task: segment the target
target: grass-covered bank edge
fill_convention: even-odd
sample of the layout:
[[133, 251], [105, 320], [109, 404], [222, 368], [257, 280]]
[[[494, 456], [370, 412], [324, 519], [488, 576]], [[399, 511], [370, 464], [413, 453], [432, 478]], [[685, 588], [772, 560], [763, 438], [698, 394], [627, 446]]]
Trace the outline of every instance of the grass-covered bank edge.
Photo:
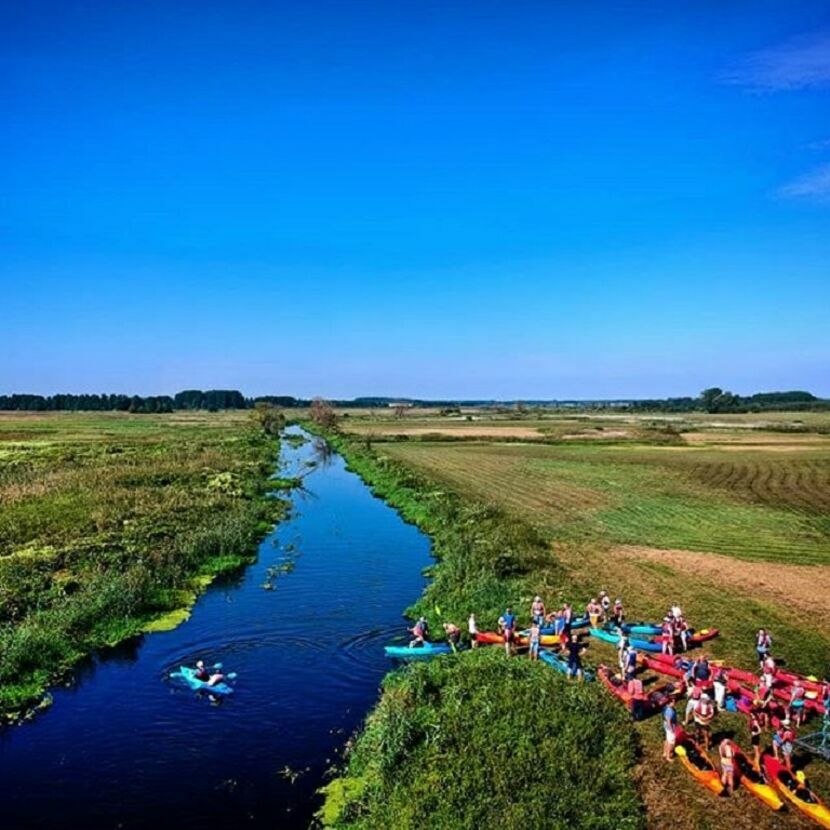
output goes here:
[[[342, 828], [506, 826], [633, 828], [645, 826], [644, 811], [631, 775], [637, 752], [637, 738], [627, 717], [598, 687], [570, 684], [543, 665], [517, 659], [509, 662], [500, 650], [484, 651], [407, 667], [386, 677], [380, 702], [349, 751], [344, 771], [324, 788], [325, 803], [318, 817], [325, 826]], [[528, 601], [533, 591], [527, 578], [541, 569], [560, 574], [563, 586], [567, 575], [552, 559], [548, 542], [528, 524], [495, 508], [474, 503], [438, 488], [360, 440], [329, 433], [324, 436], [378, 497], [386, 501], [431, 537], [436, 564], [430, 568], [431, 583], [406, 613], [426, 615], [435, 631], [445, 619], [462, 624], [473, 609], [482, 627], [492, 627], [506, 605]]]
[[98, 572], [63, 602], [52, 604], [27, 616], [23, 622], [0, 626], [0, 722], [13, 723], [26, 718], [50, 704], [47, 687], [66, 678], [80, 661], [146, 632], [169, 630], [187, 619], [197, 598], [217, 576], [233, 573], [254, 560], [259, 542], [286, 514], [291, 504], [274, 493], [288, 488], [285, 481], [272, 478], [279, 456], [279, 438], [251, 433], [247, 443], [255, 450], [257, 461], [238, 473], [235, 485], [238, 489], [226, 510], [217, 512], [210, 523], [181, 529], [174, 556], [163, 556], [149, 548], [133, 561], [108, 560], [104, 555]]

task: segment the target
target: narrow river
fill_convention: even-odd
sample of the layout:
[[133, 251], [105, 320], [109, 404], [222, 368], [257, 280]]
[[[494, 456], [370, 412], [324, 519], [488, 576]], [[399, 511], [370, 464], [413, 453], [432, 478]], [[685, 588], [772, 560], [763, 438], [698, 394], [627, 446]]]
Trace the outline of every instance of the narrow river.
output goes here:
[[[314, 794], [345, 741], [377, 699], [379, 681], [389, 668], [381, 647], [402, 630], [402, 610], [424, 590], [423, 568], [429, 564], [429, 540], [371, 493], [338, 455], [326, 456], [310, 441], [296, 448], [283, 441], [280, 462], [285, 476], [317, 464], [305, 480], [306, 490], [295, 494], [293, 514], [262, 542], [257, 562], [232, 581], [214, 585], [196, 602], [191, 619], [173, 631], [149, 635], [83, 668], [72, 688], [54, 690], [54, 706], [32, 722], [0, 732], [0, 826], [11, 828], [191, 828], [219, 827], [306, 828], [318, 804]], [[217, 704], [169, 680], [170, 671], [202, 658], [237, 673], [234, 693]]]

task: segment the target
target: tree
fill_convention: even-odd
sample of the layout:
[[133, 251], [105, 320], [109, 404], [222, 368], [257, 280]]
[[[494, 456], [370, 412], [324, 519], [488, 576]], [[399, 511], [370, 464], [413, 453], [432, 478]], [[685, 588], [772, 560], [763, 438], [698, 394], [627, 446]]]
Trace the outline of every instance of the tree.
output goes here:
[[702, 391], [700, 395], [701, 404], [706, 412], [712, 413], [717, 411], [717, 402], [723, 394], [723, 389], [716, 387], [712, 387]]
[[330, 430], [336, 428], [337, 417], [333, 409], [329, 403], [323, 399], [318, 397], [313, 399], [310, 406], [310, 417], [313, 422], [324, 429]]
[[261, 401], [256, 403], [251, 413], [252, 420], [261, 427], [264, 432], [269, 435], [277, 435], [283, 428], [285, 424], [285, 418], [278, 408], [266, 402]]

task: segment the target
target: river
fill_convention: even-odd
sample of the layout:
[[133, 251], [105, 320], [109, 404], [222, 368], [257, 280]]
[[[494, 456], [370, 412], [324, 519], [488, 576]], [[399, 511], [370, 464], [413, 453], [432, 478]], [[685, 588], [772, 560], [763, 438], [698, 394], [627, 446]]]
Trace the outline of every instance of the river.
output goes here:
[[[260, 544], [257, 561], [234, 578], [215, 583], [197, 600], [190, 619], [172, 631], [147, 635], [83, 666], [71, 687], [55, 689], [53, 707], [30, 722], [0, 732], [0, 826], [11, 828], [58, 828], [113, 829], [225, 826], [306, 828], [319, 802], [314, 793], [345, 743], [377, 699], [379, 683], [389, 667], [381, 647], [403, 631], [402, 610], [424, 590], [423, 570], [429, 563], [429, 540], [368, 490], [339, 455], [322, 452], [314, 439], [299, 446], [283, 441], [279, 464], [283, 476], [309, 470], [303, 490], [294, 493], [292, 514]], [[200, 658], [237, 673], [234, 693], [218, 703], [181, 686], [168, 676], [181, 664], [193, 664]]]

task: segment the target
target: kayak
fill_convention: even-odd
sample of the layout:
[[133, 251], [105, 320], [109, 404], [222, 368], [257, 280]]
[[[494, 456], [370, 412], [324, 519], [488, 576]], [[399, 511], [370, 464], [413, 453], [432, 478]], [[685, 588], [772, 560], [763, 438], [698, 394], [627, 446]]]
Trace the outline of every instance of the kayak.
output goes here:
[[818, 694], [822, 692], [822, 684], [820, 680], [814, 676], [807, 676], [785, 670], [777, 669], [775, 673], [775, 678], [784, 682], [790, 685], [794, 684], [796, 680], [800, 680], [807, 691], [814, 692]]
[[[741, 685], [736, 681], [729, 679], [727, 682], [727, 689], [732, 693], [737, 695], [736, 701], [736, 705], [739, 711], [745, 714], [750, 714], [754, 708], [754, 702], [756, 696], [753, 690]], [[772, 726], [777, 729], [786, 717], [786, 712], [779, 702], [773, 700], [769, 702], [768, 712]]]
[[784, 805], [775, 788], [766, 781], [762, 773], [750, 760], [737, 744], [730, 740], [729, 744], [733, 751], [735, 766], [735, 779], [754, 796], [775, 811], [782, 809]]
[[719, 634], [719, 629], [714, 628], [712, 629], [702, 629], [687, 639], [689, 648], [695, 647], [718, 636]]
[[439, 655], [452, 653], [452, 649], [450, 645], [445, 643], [437, 643], [425, 642], [423, 646], [416, 647], [400, 646], [386, 646], [384, 650], [387, 657], [399, 660], [405, 660], [428, 659]]
[[[562, 656], [546, 650], [540, 650], [539, 657], [545, 663], [563, 674], [567, 674], [567, 659]], [[590, 670], [583, 668], [583, 676], [585, 681], [592, 681], [595, 679], [593, 674]]]
[[[679, 678], [683, 678], [688, 670], [690, 664], [678, 658], [678, 662], [670, 663], [663, 660], [657, 659], [660, 655], [653, 656], [641, 654], [638, 655], [640, 664], [649, 669], [663, 675]], [[707, 689], [711, 688], [713, 684], [713, 680], [696, 680], [694, 685], [702, 689]]]
[[[628, 634], [634, 634], [656, 636], [662, 634], [662, 627], [658, 625], [642, 622], [630, 623], [624, 622], [620, 627], [622, 631]], [[603, 627], [604, 630], [614, 632], [619, 628], [613, 623], [606, 623]]]
[[675, 731], [676, 740], [675, 749], [676, 756], [680, 758], [681, 762], [697, 781], [716, 795], [721, 795], [724, 788], [718, 771], [704, 749], [697, 744], [691, 736], [678, 726]]
[[767, 779], [776, 787], [780, 795], [811, 819], [824, 828], [830, 828], [830, 810], [810, 789], [805, 781], [800, 781], [787, 770], [785, 766], [771, 755], [765, 755], [762, 760]]
[[[589, 619], [586, 617], [572, 620], [570, 626], [571, 630], [586, 627], [589, 625]], [[540, 633], [543, 635], [556, 635], [556, 630], [553, 624], [549, 623], [540, 627]]]
[[[477, 642], [484, 644], [504, 644], [504, 638], [502, 634], [497, 632], [478, 632], [476, 635]], [[547, 646], [556, 646], [561, 644], [561, 638], [557, 635], [546, 635], [542, 634], [540, 637], [540, 645]], [[529, 637], [523, 632], [515, 633], [512, 641], [513, 645], [524, 647], [529, 646]]]
[[[633, 697], [628, 691], [626, 683], [618, 677], [614, 675], [610, 668], [602, 664], [597, 667], [597, 674], [603, 685], [631, 711], [633, 711]], [[674, 688], [672, 684], [664, 684], [646, 693], [646, 698], [642, 700], [643, 717], [650, 716], [662, 708], [670, 697], [674, 697]]]
[[[660, 652], [662, 648], [661, 643], [635, 638], [629, 638], [629, 643], [633, 648], [652, 652]], [[620, 636], [615, 633], [601, 629], [590, 628], [589, 632], [591, 636], [614, 645], [619, 645], [620, 640]]]
[[224, 682], [218, 683], [212, 686], [196, 677], [196, 670], [186, 666], [181, 666], [178, 672], [171, 673], [170, 677], [179, 680], [183, 680], [190, 688], [201, 691], [206, 691], [211, 694], [224, 696], [233, 693], [233, 688]]

